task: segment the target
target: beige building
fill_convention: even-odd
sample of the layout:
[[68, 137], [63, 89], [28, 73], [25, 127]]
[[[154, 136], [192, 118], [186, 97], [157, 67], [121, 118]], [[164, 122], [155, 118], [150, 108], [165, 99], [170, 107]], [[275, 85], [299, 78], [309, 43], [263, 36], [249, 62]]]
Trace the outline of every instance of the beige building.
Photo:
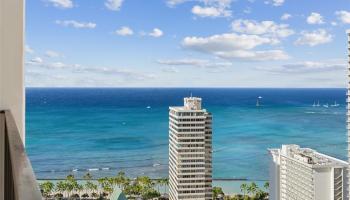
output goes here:
[[201, 107], [201, 98], [189, 97], [184, 99], [184, 106], [180, 107], [170, 107], [169, 116], [169, 196], [170, 200], [177, 200], [184, 199], [188, 200], [192, 199], [201, 200], [212, 199], [212, 118], [211, 114]]
[[346, 199], [346, 176], [347, 162], [319, 153], [317, 151], [307, 148], [301, 148], [297, 145], [282, 145], [282, 149], [270, 149], [269, 151], [272, 157], [270, 164], [270, 192], [269, 190], [270, 200], [342, 200]]

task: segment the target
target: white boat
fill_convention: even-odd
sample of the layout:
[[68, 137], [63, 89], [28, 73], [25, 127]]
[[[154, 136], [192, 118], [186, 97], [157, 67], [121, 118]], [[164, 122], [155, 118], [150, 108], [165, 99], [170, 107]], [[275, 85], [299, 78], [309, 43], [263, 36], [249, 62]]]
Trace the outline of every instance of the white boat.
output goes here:
[[152, 107], [150, 106], [145, 107], [148, 109], [149, 109]]
[[318, 100], [318, 104], [317, 102], [316, 107], [320, 107], [320, 102]]
[[328, 103], [326, 104], [324, 104], [323, 107], [328, 108], [329, 107]]
[[336, 100], [334, 103], [334, 104], [331, 105], [331, 107], [337, 107], [341, 104], [337, 104]]
[[315, 100], [312, 106], [315, 107], [316, 107], [316, 105]]
[[263, 99], [262, 98], [260, 95], [257, 99], [256, 106], [259, 107], [260, 105], [259, 99]]

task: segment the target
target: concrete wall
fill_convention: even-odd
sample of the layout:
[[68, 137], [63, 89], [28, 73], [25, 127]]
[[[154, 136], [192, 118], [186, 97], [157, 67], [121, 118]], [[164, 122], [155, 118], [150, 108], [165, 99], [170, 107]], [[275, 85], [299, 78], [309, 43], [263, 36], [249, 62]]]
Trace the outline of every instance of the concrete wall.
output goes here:
[[10, 109], [14, 117], [20, 132], [23, 142], [25, 137], [24, 122], [24, 71], [23, 67], [24, 47], [24, 0], [0, 0], [0, 109]]
[[322, 169], [315, 169], [314, 177], [315, 189], [315, 199], [318, 200], [333, 200], [334, 198], [334, 189], [333, 184], [334, 180], [333, 169], [331, 168], [324, 168]]

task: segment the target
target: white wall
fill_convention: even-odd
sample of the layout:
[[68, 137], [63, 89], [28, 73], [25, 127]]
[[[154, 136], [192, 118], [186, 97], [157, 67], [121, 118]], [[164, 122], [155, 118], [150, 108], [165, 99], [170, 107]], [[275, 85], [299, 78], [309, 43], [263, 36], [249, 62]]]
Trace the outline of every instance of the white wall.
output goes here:
[[269, 165], [269, 200], [279, 200], [280, 186], [280, 162], [279, 155], [280, 154], [276, 153], [277, 154], [270, 152]]
[[24, 135], [25, 131], [24, 128], [24, 71], [23, 67], [24, 45], [24, 0], [0, 0], [0, 109], [10, 109], [15, 119], [23, 140], [24, 142]]
[[334, 189], [333, 187], [334, 177], [332, 168], [325, 168], [321, 169], [315, 169], [314, 177], [315, 189], [315, 199], [318, 200], [333, 200], [334, 198]]

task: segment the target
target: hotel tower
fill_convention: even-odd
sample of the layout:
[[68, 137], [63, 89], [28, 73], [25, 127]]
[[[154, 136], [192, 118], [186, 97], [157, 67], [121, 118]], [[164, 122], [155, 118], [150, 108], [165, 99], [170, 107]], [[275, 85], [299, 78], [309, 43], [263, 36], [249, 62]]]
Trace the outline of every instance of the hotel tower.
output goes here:
[[201, 107], [202, 98], [192, 97], [184, 98], [184, 106], [178, 107], [170, 107], [169, 116], [169, 200], [178, 200], [182, 199], [189, 200], [207, 200], [212, 199], [212, 118], [211, 114]]
[[269, 150], [271, 156], [270, 167], [270, 184], [269, 199], [273, 200], [347, 200], [346, 179], [346, 172], [348, 164], [347, 162], [320, 153], [310, 148], [301, 148], [297, 145], [282, 145], [282, 148]]
[[[347, 32], [348, 42], [348, 57], [347, 82], [347, 142], [348, 146], [347, 150], [348, 158], [348, 163], [350, 163], [350, 29], [345, 32]], [[347, 200], [350, 200], [350, 164], [349, 164], [347, 172], [347, 194]]]

